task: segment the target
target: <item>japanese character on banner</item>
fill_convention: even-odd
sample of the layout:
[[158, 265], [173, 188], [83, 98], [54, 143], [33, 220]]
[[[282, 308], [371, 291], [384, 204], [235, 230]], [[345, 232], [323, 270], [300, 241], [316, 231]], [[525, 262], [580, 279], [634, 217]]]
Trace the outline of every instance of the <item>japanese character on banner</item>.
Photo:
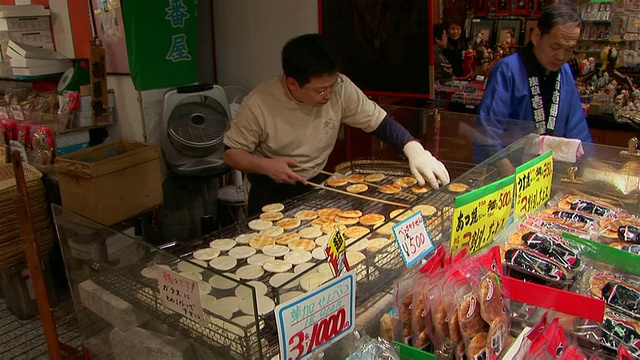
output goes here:
[[535, 109], [541, 109], [543, 106], [543, 101], [541, 96], [539, 95], [537, 95], [533, 97], [533, 99], [532, 103]]
[[539, 86], [539, 84], [538, 77], [529, 77], [529, 86], [531, 87], [535, 86]]
[[171, 22], [172, 27], [176, 28], [177, 27], [184, 27], [185, 20], [190, 17], [189, 13], [187, 11], [187, 6], [183, 4], [183, 0], [169, 0], [169, 7], [165, 9], [168, 15], [164, 18]]
[[192, 56], [188, 53], [189, 51], [187, 45], [186, 39], [187, 39], [186, 35], [182, 34], [172, 35], [172, 44], [168, 54], [167, 53], [166, 59], [175, 62], [187, 60], [191, 60]]

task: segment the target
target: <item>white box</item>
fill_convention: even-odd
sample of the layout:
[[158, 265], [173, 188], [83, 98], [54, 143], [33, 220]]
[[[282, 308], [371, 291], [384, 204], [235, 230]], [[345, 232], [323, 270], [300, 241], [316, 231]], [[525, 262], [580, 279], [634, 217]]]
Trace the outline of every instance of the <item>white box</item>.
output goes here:
[[90, 139], [89, 130], [79, 130], [81, 131], [64, 132], [56, 135], [56, 147], [58, 155], [62, 155], [66, 154], [83, 149], [88, 148], [90, 143]]
[[21, 43], [36, 45], [51, 43], [53, 43], [53, 39], [52, 34], [50, 30], [27, 30], [23, 31], [0, 31], [0, 43], [4, 45], [8, 45], [9, 40], [12, 40]]
[[78, 128], [92, 126], [93, 124], [93, 112], [94, 111], [91, 110], [87, 111], [82, 111], [84, 112], [77, 111], [74, 113], [73, 124], [73, 128]]
[[50, 30], [50, 16], [29, 16], [25, 17], [20, 17], [0, 18], [0, 30], [15, 31], [45, 30]]

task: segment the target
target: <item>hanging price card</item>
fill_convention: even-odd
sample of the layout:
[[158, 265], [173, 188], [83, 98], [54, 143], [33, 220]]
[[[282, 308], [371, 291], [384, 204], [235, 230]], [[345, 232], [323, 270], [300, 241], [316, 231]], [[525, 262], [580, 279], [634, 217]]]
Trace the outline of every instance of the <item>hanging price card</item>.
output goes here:
[[279, 305], [275, 307], [276, 321], [279, 340], [281, 359], [292, 360], [303, 359], [309, 357], [315, 349], [334, 342], [350, 332], [354, 328], [355, 318], [355, 273], [350, 272], [327, 283], [316, 289], [290, 301]]
[[399, 223], [392, 227], [393, 232], [402, 257], [407, 267], [411, 266], [421, 259], [434, 249], [434, 247], [425, 225], [421, 211], [418, 211]]
[[336, 226], [325, 248], [325, 252], [327, 255], [329, 264], [335, 276], [340, 276], [351, 270], [350, 269], [345, 252], [346, 246], [346, 240], [338, 227]]
[[160, 295], [162, 303], [168, 308], [187, 317], [199, 322], [203, 322], [205, 320], [200, 300], [200, 294], [198, 281], [191, 279], [159, 266], [156, 266], [156, 273], [159, 285]]
[[539, 156], [516, 168], [516, 193], [515, 212], [516, 216], [524, 216], [530, 214], [541, 205], [547, 202], [550, 199], [553, 174], [553, 164], [552, 149]]
[[498, 231], [505, 227], [511, 213], [514, 187], [515, 175], [505, 178], [468, 193], [456, 197], [454, 201], [452, 232], [450, 246], [452, 250], [459, 250], [466, 247], [471, 254], [492, 241]]

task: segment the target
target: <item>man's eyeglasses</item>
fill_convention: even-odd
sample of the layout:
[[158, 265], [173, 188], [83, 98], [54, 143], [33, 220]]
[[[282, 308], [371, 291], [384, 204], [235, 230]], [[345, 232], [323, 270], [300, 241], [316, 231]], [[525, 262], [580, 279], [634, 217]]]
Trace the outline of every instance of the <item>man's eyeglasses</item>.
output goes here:
[[338, 75], [337, 81], [336, 79], [335, 83], [330, 86], [322, 88], [314, 89], [310, 89], [315, 95], [315, 99], [318, 100], [322, 99], [327, 94], [336, 90], [337, 86], [338, 87], [345, 82], [344, 81], [342, 77]]

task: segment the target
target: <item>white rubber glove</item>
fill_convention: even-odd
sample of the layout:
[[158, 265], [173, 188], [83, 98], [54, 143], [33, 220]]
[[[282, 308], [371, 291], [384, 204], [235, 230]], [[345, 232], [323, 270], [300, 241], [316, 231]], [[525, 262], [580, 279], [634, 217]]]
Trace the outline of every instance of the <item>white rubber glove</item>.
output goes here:
[[419, 185], [425, 185], [425, 181], [431, 188], [436, 189], [450, 182], [450, 178], [447, 170], [443, 164], [434, 157], [433, 157], [429, 151], [426, 151], [420, 143], [416, 141], [410, 141], [404, 146], [403, 151], [407, 157], [412, 175], [417, 179]]

